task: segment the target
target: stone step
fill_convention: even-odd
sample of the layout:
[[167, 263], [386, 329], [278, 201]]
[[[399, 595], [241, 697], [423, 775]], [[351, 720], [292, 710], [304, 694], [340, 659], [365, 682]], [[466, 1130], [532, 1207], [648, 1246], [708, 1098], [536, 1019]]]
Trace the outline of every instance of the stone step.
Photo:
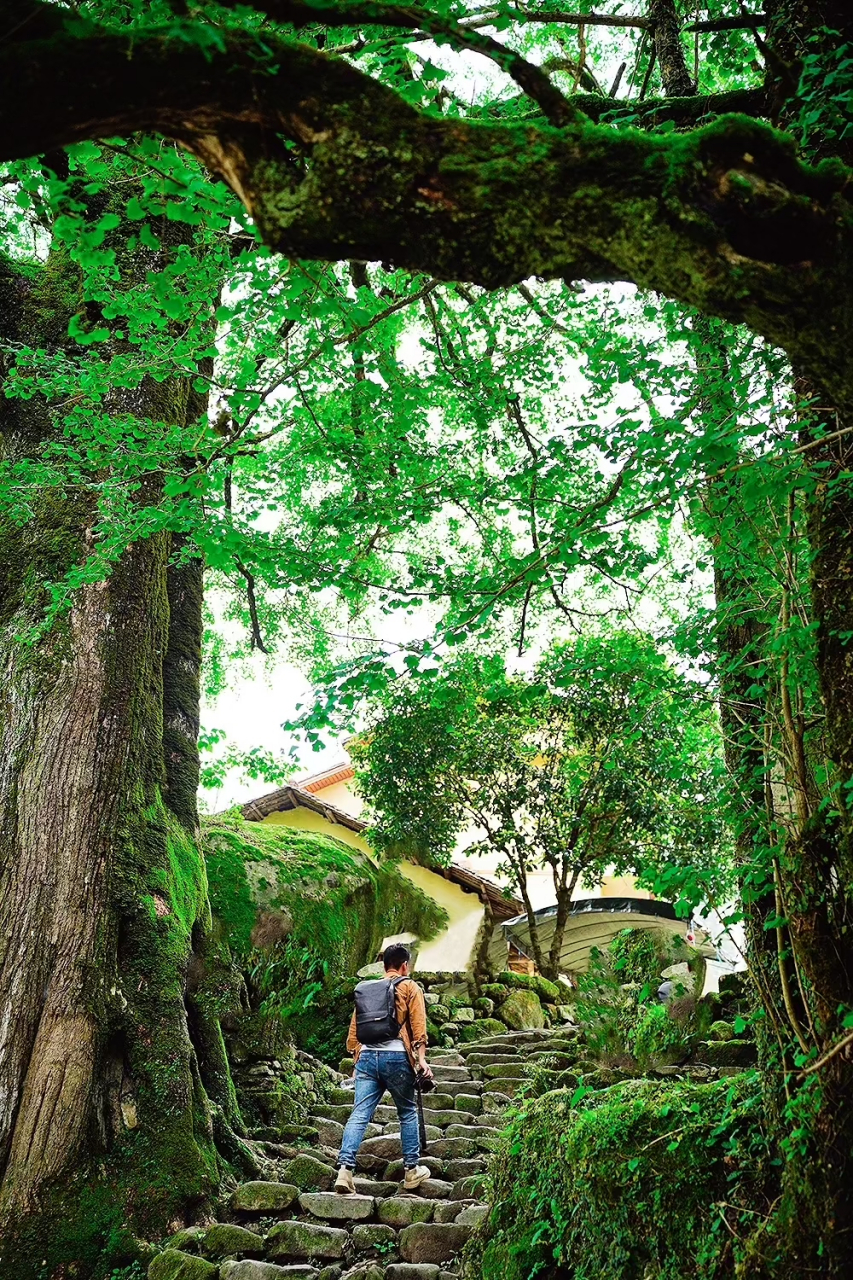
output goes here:
[[499, 1078], [487, 1080], [485, 1084], [485, 1092], [488, 1094], [500, 1094], [504, 1097], [508, 1097], [512, 1099], [518, 1091], [524, 1081], [514, 1078], [499, 1077]]
[[373, 1197], [359, 1194], [341, 1195], [334, 1192], [306, 1192], [299, 1195], [299, 1205], [303, 1212], [310, 1214], [314, 1217], [332, 1221], [362, 1221], [372, 1217], [375, 1209], [375, 1201]]
[[[443, 1129], [437, 1126], [426, 1123], [424, 1127], [426, 1139], [428, 1143], [441, 1137], [443, 1133]], [[400, 1134], [400, 1126], [399, 1121], [396, 1121], [389, 1123], [384, 1126], [384, 1131], [386, 1135]]]
[[317, 1268], [306, 1264], [279, 1265], [267, 1262], [243, 1260], [245, 1261], [227, 1261], [222, 1264], [219, 1274], [221, 1280], [314, 1280], [320, 1274]]
[[396, 1228], [403, 1228], [418, 1222], [427, 1222], [432, 1220], [437, 1206], [443, 1202], [441, 1200], [411, 1195], [399, 1195], [391, 1199], [381, 1201], [377, 1209], [377, 1217], [380, 1222]]
[[264, 1181], [250, 1181], [242, 1184], [235, 1189], [230, 1202], [232, 1210], [238, 1213], [274, 1213], [288, 1209], [299, 1194], [299, 1188], [294, 1184]]
[[458, 1082], [470, 1079], [469, 1073], [466, 1067], [462, 1066], [445, 1066], [438, 1063], [433, 1069], [433, 1074], [436, 1081], [440, 1083], [449, 1082]]
[[348, 1233], [344, 1229], [292, 1220], [275, 1225], [267, 1235], [267, 1255], [274, 1260], [290, 1260], [325, 1259], [336, 1260], [342, 1258], [349, 1238]]
[[395, 1195], [400, 1191], [400, 1185], [397, 1181], [377, 1180], [355, 1176], [353, 1181], [357, 1194], [376, 1198], [377, 1200]]
[[522, 1061], [515, 1063], [502, 1063], [498, 1065], [489, 1065], [482, 1068], [486, 1079], [506, 1078], [522, 1079], [528, 1074], [526, 1064]]
[[482, 1137], [488, 1138], [498, 1134], [502, 1131], [503, 1125], [482, 1123], [481, 1124], [471, 1125], [462, 1124], [449, 1126], [445, 1131], [446, 1138], [470, 1138], [475, 1141]]
[[[526, 1055], [510, 1054], [479, 1053], [470, 1055], [467, 1065], [473, 1074], [475, 1068], [484, 1068], [488, 1066], [522, 1064], [529, 1059]], [[322, 1113], [319, 1108], [317, 1113]]]
[[400, 1251], [404, 1261], [424, 1263], [440, 1263], [452, 1260], [461, 1250], [473, 1232], [473, 1227], [460, 1226], [455, 1223], [442, 1224], [426, 1223], [416, 1223], [400, 1232]]
[[[451, 1095], [455, 1097], [460, 1094], [473, 1095], [481, 1093], [483, 1088], [482, 1082], [474, 1080], [466, 1070], [466, 1079], [442, 1080], [439, 1084], [439, 1090], [442, 1095]], [[427, 1095], [431, 1098], [437, 1095]]]

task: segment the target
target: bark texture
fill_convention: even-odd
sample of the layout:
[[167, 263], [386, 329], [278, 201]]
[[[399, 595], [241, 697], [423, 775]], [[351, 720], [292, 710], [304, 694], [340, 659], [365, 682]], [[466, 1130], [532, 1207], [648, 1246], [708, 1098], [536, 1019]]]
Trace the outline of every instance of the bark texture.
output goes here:
[[[92, 553], [93, 497], [81, 490], [44, 492], [25, 527], [5, 513], [0, 521], [0, 657], [0, 1042], [0, 1272], [31, 1280], [72, 1264], [85, 1276], [97, 1260], [131, 1258], [134, 1232], [157, 1236], [192, 1213], [215, 1188], [220, 1171], [213, 1136], [215, 1115], [202, 1082], [202, 1069], [215, 1079], [226, 1104], [233, 1102], [217, 1018], [201, 980], [186, 992], [194, 949], [210, 930], [204, 864], [194, 837], [201, 585], [199, 562], [181, 563], [170, 579], [170, 536], [162, 532], [130, 545], [106, 580], [79, 589], [69, 610], [40, 633], [49, 586]], [[49, 347], [64, 340], [74, 274], [55, 254], [41, 273], [24, 275], [0, 259], [0, 309], [3, 337]], [[0, 399], [0, 430], [6, 457], [33, 457], [53, 430], [49, 404], [34, 400]], [[133, 411], [184, 423], [200, 409], [179, 379], [138, 389]], [[201, 1057], [191, 1039], [187, 1004], [194, 997], [205, 1033]], [[207, 1048], [220, 1050], [208, 1066]]]
[[[633, 281], [735, 322], [744, 322], [791, 353], [840, 402], [853, 406], [853, 384], [847, 354], [853, 341], [853, 223], [847, 171], [840, 166], [817, 171], [799, 164], [790, 140], [744, 115], [728, 116], [683, 135], [651, 136], [599, 127], [574, 108], [563, 127], [489, 124], [423, 115], [358, 70], [297, 42], [220, 30], [221, 49], [191, 23], [181, 41], [153, 28], [130, 35], [66, 24], [55, 7], [33, 3], [28, 19], [0, 49], [0, 156], [25, 156], [80, 139], [155, 130], [182, 141], [228, 182], [243, 201], [270, 246], [297, 258], [382, 260], [447, 279], [468, 279], [494, 288], [533, 276]], [[665, 43], [670, 66], [679, 46]], [[62, 83], [61, 103], [51, 92]]]

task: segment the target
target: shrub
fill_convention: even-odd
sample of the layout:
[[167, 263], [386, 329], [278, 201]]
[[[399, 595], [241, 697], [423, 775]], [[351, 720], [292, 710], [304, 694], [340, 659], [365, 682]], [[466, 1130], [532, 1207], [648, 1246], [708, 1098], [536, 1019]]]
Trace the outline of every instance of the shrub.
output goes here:
[[774, 1194], [764, 1135], [760, 1127], [762, 1100], [754, 1074], [747, 1073], [735, 1079], [703, 1084], [635, 1079], [586, 1094], [583, 1085], [524, 1102], [510, 1124], [492, 1164], [489, 1196], [493, 1208], [487, 1227], [465, 1250], [465, 1275], [470, 1280], [623, 1280], [654, 1276], [656, 1280], [713, 1280], [732, 1273], [739, 1245], [738, 1210], [760, 1211]]

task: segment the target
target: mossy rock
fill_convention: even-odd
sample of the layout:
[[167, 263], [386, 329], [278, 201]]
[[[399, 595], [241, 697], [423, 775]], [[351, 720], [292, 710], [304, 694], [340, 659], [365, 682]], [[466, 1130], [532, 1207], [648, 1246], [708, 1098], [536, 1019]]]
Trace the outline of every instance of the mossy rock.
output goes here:
[[218, 1273], [218, 1269], [203, 1259], [170, 1247], [156, 1256], [148, 1268], [148, 1280], [214, 1280]]
[[206, 1257], [219, 1259], [230, 1256], [262, 1256], [264, 1247], [263, 1237], [257, 1233], [241, 1226], [229, 1223], [214, 1223], [207, 1226], [189, 1228], [179, 1233], [168, 1242], [174, 1251], [197, 1250]]
[[438, 1003], [430, 1006], [430, 1020], [435, 1024], [440, 1025], [451, 1021], [452, 1017], [450, 1009], [446, 1004]]
[[530, 1030], [543, 1028], [545, 1021], [541, 1004], [538, 996], [534, 990], [517, 989], [512, 991], [500, 1008], [500, 1019], [512, 1030]]
[[474, 1008], [481, 1018], [489, 1018], [494, 1014], [495, 1006], [495, 1001], [488, 997], [480, 997], [474, 1001]]
[[263, 1181], [244, 1182], [236, 1188], [231, 1198], [231, 1207], [235, 1212], [248, 1213], [273, 1213], [287, 1209], [293, 1202], [299, 1193], [298, 1185], [279, 1182]]
[[722, 1020], [715, 1020], [708, 1029], [707, 1039], [711, 1041], [722, 1042], [729, 1042], [735, 1039], [735, 1034], [734, 1027], [729, 1023]]
[[497, 1035], [504, 1034], [506, 1030], [506, 1025], [495, 1018], [480, 1018], [473, 1022], [462, 1026], [460, 1036], [462, 1042], [471, 1042]]
[[290, 1161], [286, 1166], [283, 1172], [286, 1182], [294, 1185], [300, 1190], [327, 1190], [331, 1187], [334, 1177], [332, 1169], [322, 1161], [309, 1154], [300, 1154]]
[[697, 1061], [707, 1065], [718, 1067], [738, 1067], [747, 1068], [755, 1065], [757, 1061], [757, 1049], [752, 1041], [733, 1039], [726, 1042], [716, 1041], [708, 1041], [700, 1045], [695, 1055]]
[[494, 1001], [496, 1005], [500, 1005], [509, 995], [509, 988], [503, 984], [497, 983], [486, 983], [481, 987], [482, 995]]
[[554, 983], [540, 975], [527, 975], [504, 971], [498, 975], [498, 982], [509, 988], [533, 991], [543, 1000], [556, 1004], [564, 1003], [571, 993], [569, 988], [561, 984]]

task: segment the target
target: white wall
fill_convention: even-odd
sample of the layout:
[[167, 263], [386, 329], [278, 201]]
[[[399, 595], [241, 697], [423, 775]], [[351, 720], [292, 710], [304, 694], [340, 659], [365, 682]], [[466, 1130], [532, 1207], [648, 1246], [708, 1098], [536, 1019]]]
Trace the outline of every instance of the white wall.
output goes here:
[[475, 893], [467, 893], [451, 882], [425, 868], [401, 861], [398, 865], [400, 872], [448, 911], [449, 923], [445, 931], [432, 941], [423, 942], [417, 956], [417, 968], [423, 972], [467, 970], [470, 965], [478, 932], [484, 916], [484, 907]]

